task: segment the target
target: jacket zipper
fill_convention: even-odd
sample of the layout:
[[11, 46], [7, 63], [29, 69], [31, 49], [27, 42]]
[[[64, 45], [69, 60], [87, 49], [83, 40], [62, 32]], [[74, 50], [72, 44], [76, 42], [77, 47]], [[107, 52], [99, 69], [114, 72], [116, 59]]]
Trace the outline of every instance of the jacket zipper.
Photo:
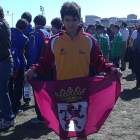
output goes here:
[[73, 58], [73, 41], [71, 42], [72, 54], [72, 79], [73, 77], [73, 73], [74, 69], [73, 71], [73, 64], [74, 66], [73, 61], [74, 61]]

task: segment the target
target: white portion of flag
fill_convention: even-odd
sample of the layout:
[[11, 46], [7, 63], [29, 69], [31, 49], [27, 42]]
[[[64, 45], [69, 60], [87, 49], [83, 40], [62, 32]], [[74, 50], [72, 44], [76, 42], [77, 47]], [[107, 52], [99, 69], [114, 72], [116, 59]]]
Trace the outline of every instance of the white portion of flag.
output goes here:
[[4, 12], [4, 17], [7, 22], [9, 21], [12, 16], [12, 12], [8, 10]]
[[87, 121], [87, 106], [88, 106], [87, 102], [78, 102], [76, 103], [59, 103], [57, 104], [58, 106], [59, 124], [60, 123], [64, 131], [79, 132], [83, 131]]

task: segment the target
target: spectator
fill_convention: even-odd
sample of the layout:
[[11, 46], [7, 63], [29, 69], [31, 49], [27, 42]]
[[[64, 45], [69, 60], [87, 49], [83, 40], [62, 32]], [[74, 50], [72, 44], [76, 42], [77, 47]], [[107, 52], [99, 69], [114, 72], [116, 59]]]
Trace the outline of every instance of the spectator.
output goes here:
[[59, 18], [54, 18], [51, 22], [52, 27], [52, 31], [54, 35], [60, 32], [61, 32], [61, 28], [63, 24], [61, 19]]
[[12, 60], [11, 51], [11, 33], [9, 25], [5, 19], [4, 18], [4, 14], [3, 9], [0, 5], [0, 108], [2, 117], [1, 115], [0, 118], [0, 129], [3, 129], [15, 124], [15, 120], [14, 117], [15, 117], [12, 111], [11, 103], [8, 91], [8, 83], [9, 79], [12, 74], [13, 65]]
[[86, 30], [86, 32], [92, 35], [94, 35], [96, 31], [95, 26], [96, 25], [91, 24], [89, 25], [88, 26]]
[[25, 46], [28, 41], [27, 37], [21, 32], [24, 30], [25, 30], [28, 24], [28, 21], [25, 19], [21, 19], [19, 20], [18, 20], [16, 24], [16, 28], [11, 28], [11, 40], [12, 42], [11, 49], [16, 48], [17, 52], [18, 52], [18, 56], [17, 56], [20, 62], [19, 71], [18, 75], [15, 77], [11, 77], [9, 81], [9, 94], [11, 99], [13, 112], [15, 115], [17, 114], [21, 105], [21, 101], [20, 101], [22, 97], [23, 93], [24, 77], [23, 77], [25, 70], [26, 65], [27, 65], [24, 54], [23, 53], [24, 48], [25, 50]]
[[[86, 32], [92, 35], [92, 37], [95, 33], [96, 32], [95, 25], [91, 24], [89, 25], [88, 26], [86, 30]], [[94, 68], [93, 65], [90, 64], [90, 76], [95, 76], [99, 74]]]
[[112, 49], [112, 54], [113, 64], [117, 67], [115, 68], [119, 68], [119, 63], [122, 50], [123, 44], [123, 40], [122, 35], [119, 31], [120, 29], [118, 25], [114, 25], [113, 28], [113, 30], [115, 34], [115, 36]]
[[107, 39], [103, 36], [103, 34], [104, 26], [100, 24], [101, 25], [97, 25], [96, 30], [97, 31], [93, 36], [97, 41], [100, 47], [104, 58], [109, 61], [108, 59], [109, 47]]
[[111, 43], [114, 39], [115, 32], [114, 34], [113, 29], [114, 24], [110, 24], [111, 34], [110, 32], [109, 36]]
[[28, 12], [26, 12], [22, 14], [21, 18], [23, 18], [27, 20], [28, 22], [28, 26], [27, 27], [23, 32], [28, 38], [29, 36], [29, 32], [30, 34], [33, 30], [33, 28], [31, 24], [30, 24], [32, 20], [32, 15]]
[[[39, 15], [34, 18], [35, 30], [30, 34], [29, 43], [29, 67], [33, 64], [35, 64], [39, 62], [39, 57], [41, 57], [41, 52], [44, 42], [44, 40], [42, 36], [38, 31], [38, 30], [44, 34], [47, 40], [49, 40], [49, 33], [45, 30], [44, 26], [46, 25], [46, 19], [43, 15]], [[31, 119], [31, 122], [34, 123], [44, 123], [44, 121], [37, 104], [36, 99], [35, 102], [35, 109], [37, 116], [37, 117]], [[33, 78], [36, 80], [43, 80], [47, 81], [48, 80], [52, 80], [52, 71], [50, 70], [49, 72], [44, 75], [45, 74], [41, 74], [39, 75], [38, 73], [37, 77]]]
[[[29, 39], [29, 35], [33, 30], [33, 28], [31, 24], [30, 24], [32, 20], [32, 15], [28, 12], [24, 12], [21, 17], [22, 18], [26, 19], [28, 21], [28, 25], [27, 27], [23, 32]], [[29, 63], [29, 43], [27, 43], [25, 47], [25, 57], [27, 61], [26, 71], [27, 70], [29, 69], [28, 61]], [[23, 93], [23, 99], [25, 103], [24, 105], [27, 106], [31, 105], [30, 104], [31, 98], [25, 98]]]
[[133, 45], [131, 49], [133, 50], [131, 51], [136, 51], [137, 53], [135, 54], [137, 54], [135, 62], [136, 66], [136, 81], [137, 79], [136, 87], [138, 87], [139, 89], [140, 85], [140, 28], [138, 28], [137, 31], [137, 38], [134, 40]]
[[129, 35], [129, 30], [127, 28], [127, 23], [125, 22], [122, 23], [122, 29], [124, 30], [121, 31], [123, 39], [123, 45], [121, 57], [121, 69], [123, 72], [126, 68], [126, 62], [124, 60], [125, 51], [127, 46], [127, 42]]

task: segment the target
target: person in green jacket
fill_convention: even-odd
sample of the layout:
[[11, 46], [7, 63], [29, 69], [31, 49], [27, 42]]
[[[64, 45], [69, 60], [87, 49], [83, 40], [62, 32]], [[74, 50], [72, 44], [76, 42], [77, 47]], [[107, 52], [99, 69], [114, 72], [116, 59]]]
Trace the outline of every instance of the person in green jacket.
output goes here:
[[104, 26], [100, 24], [101, 25], [97, 25], [96, 27], [96, 31], [97, 31], [93, 36], [97, 41], [102, 52], [104, 58], [108, 61], [109, 61], [108, 58], [109, 51], [109, 47], [108, 43], [107, 38], [103, 36]]
[[112, 54], [113, 64], [117, 67], [115, 68], [119, 68], [119, 63], [122, 50], [123, 44], [123, 38], [121, 33], [119, 32], [120, 28], [118, 25], [114, 25], [113, 28], [114, 33], [115, 31], [115, 36], [112, 48]]

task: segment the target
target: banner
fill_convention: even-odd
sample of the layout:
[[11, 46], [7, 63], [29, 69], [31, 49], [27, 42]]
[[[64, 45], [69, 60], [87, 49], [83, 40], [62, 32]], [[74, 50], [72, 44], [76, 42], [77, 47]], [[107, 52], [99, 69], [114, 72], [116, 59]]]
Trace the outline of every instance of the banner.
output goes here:
[[40, 81], [31, 81], [29, 82], [34, 89], [35, 95], [38, 105], [47, 127], [50, 128], [59, 135], [63, 139], [71, 137], [84, 137], [90, 134], [98, 132], [101, 127], [109, 115], [114, 106], [116, 101], [120, 95], [121, 89], [121, 85], [119, 81], [116, 76], [113, 74], [111, 75], [93, 77], [89, 77], [60, 81], [52, 81], [48, 82]]

